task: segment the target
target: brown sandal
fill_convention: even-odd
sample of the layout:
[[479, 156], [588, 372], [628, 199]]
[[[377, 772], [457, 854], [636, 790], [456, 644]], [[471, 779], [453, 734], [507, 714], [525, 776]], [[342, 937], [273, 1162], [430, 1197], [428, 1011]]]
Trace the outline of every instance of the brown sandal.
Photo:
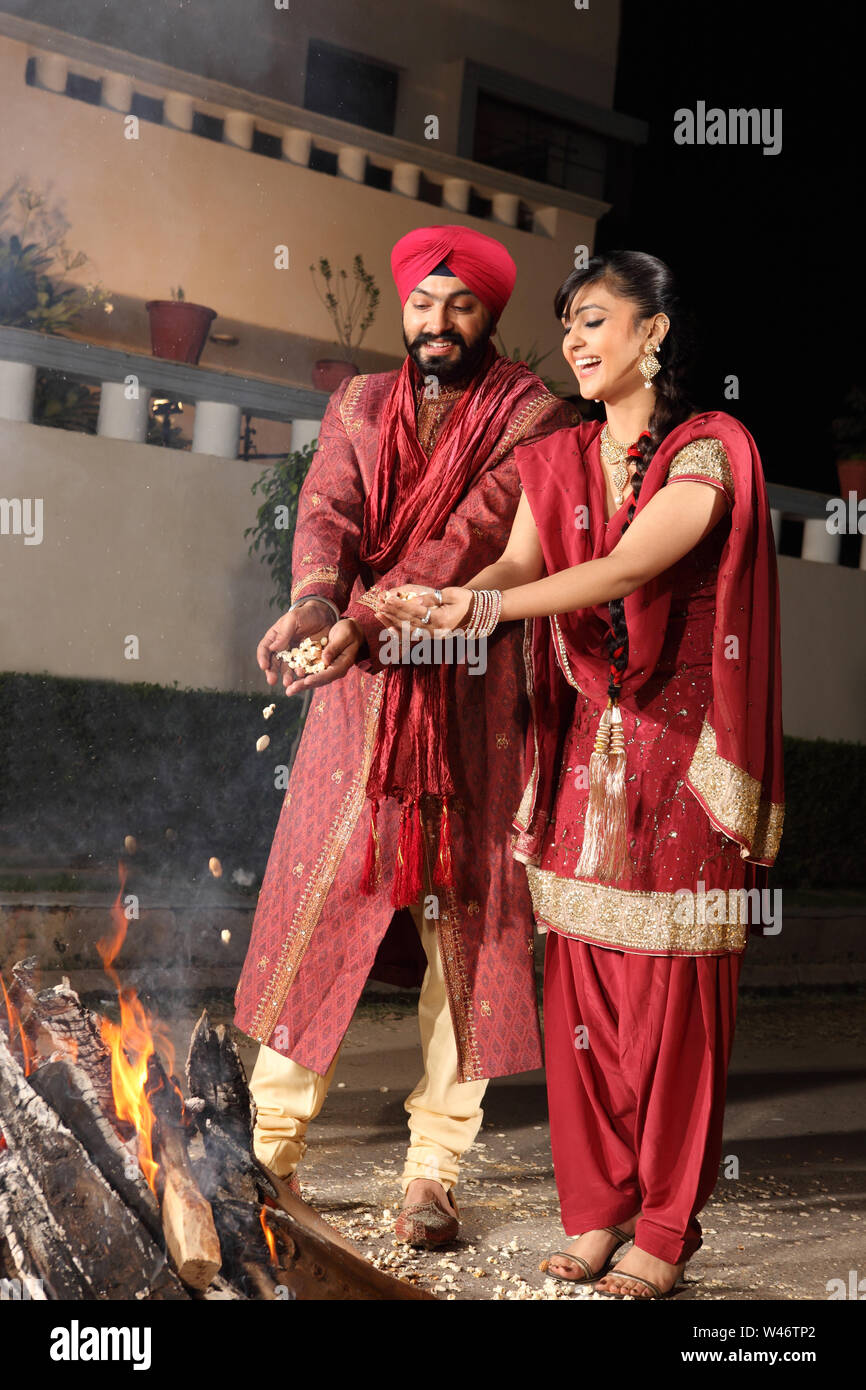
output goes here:
[[[617, 1238], [617, 1244], [613, 1249], [603, 1267], [597, 1271], [593, 1271], [587, 1261], [579, 1256], [562, 1252], [556, 1252], [541, 1262], [539, 1268], [542, 1273], [550, 1273], [550, 1277], [577, 1284], [591, 1283], [607, 1274], [619, 1249], [625, 1244], [633, 1240], [634, 1236], [626, 1233], [616, 1225], [601, 1228]], [[549, 1261], [553, 1258], [565, 1260], [582, 1268], [584, 1274], [578, 1277], [549, 1271]]]

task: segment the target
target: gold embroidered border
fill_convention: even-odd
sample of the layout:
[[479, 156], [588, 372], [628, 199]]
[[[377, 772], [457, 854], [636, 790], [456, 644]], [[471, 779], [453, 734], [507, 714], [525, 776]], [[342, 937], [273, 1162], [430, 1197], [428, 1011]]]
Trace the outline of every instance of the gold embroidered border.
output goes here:
[[772, 803], [761, 800], [761, 784], [747, 773], [719, 755], [715, 731], [705, 717], [700, 734], [687, 774], [688, 782], [703, 800], [713, 822], [730, 837], [742, 841], [741, 854], [745, 859], [774, 861], [778, 852], [784, 818], [784, 803]]
[[692, 440], [674, 456], [668, 471], [668, 480], [683, 477], [711, 480], [721, 485], [732, 503], [735, 495], [734, 479], [725, 447], [719, 439], [709, 437]]
[[541, 415], [553, 405], [561, 403], [558, 397], [545, 390], [538, 396], [533, 398], [517, 412], [510, 422], [500, 442], [494, 450], [493, 460], [498, 461], [527, 433]]
[[361, 594], [356, 601], [370, 608], [375, 611], [381, 597], [381, 593], [377, 586], [374, 585], [368, 590]]
[[533, 767], [521, 799], [520, 805], [514, 819], [516, 824], [524, 831], [528, 829], [534, 805], [539, 768], [539, 756], [537, 719], [532, 658], [532, 645], [533, 619], [526, 619], [524, 627], [523, 652], [527, 694], [529, 702], [533, 742]]
[[459, 1083], [483, 1079], [475, 1031], [472, 1004], [472, 992], [464, 957], [459, 926], [459, 906], [455, 889], [447, 889], [447, 912], [441, 916], [437, 925], [437, 932], [458, 1049]]
[[569, 684], [582, 693], [581, 689], [574, 678], [568, 659], [564, 637], [559, 625], [558, 615], [554, 614], [550, 619], [553, 630], [555, 647], [561, 668]]
[[293, 585], [291, 591], [291, 602], [295, 601], [307, 586], [313, 583], [323, 583], [337, 584], [340, 580], [340, 573], [337, 567], [331, 566], [321, 566], [312, 570], [302, 578], [298, 579]]
[[366, 788], [380, 712], [385, 673], [375, 676], [365, 715], [363, 756], [360, 765], [343, 800], [304, 888], [290, 928], [281, 950], [279, 961], [260, 999], [249, 1035], [265, 1044], [273, 1032], [283, 1008], [293, 979], [304, 955], [341, 861], [364, 805]]
[[360, 374], [352, 377], [341, 400], [339, 408], [341, 418], [348, 435], [353, 436], [359, 432], [363, 423], [363, 418], [355, 413], [359, 404], [360, 398], [369, 377], [365, 374]]
[[723, 923], [690, 922], [678, 920], [685, 915], [682, 899], [669, 892], [637, 891], [583, 882], [528, 865], [526, 871], [535, 914], [537, 918], [564, 934], [616, 949], [695, 955], [739, 951], [745, 948], [748, 935], [748, 917], [739, 918], [739, 908], [745, 904], [737, 890], [723, 890], [731, 893], [736, 918]]

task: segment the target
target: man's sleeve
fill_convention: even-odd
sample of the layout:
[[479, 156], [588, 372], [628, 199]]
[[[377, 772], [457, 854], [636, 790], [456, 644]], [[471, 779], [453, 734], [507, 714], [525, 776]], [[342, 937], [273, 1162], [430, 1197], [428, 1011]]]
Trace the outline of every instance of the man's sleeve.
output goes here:
[[365, 496], [358, 460], [342, 419], [340, 408], [344, 392], [355, 378], [351, 378], [331, 396], [320, 430], [318, 445], [299, 495], [297, 520], [293, 544], [292, 601], [307, 594], [316, 594], [331, 599], [341, 613], [345, 609], [359, 570], [359, 551]]
[[520, 481], [512, 450], [576, 421], [573, 406], [546, 395], [525, 408], [525, 418], [516, 420], [505, 436], [506, 447], [499, 462], [484, 474], [449, 517], [439, 536], [426, 540], [346, 609], [346, 616], [355, 620], [365, 633], [369, 655], [363, 664], [365, 669], [375, 672], [383, 669], [378, 659], [380, 634], [384, 628], [373, 611], [378, 598], [385, 590], [394, 589], [407, 581], [438, 588], [463, 585], [475, 574], [499, 558], [507, 542], [519, 500]]

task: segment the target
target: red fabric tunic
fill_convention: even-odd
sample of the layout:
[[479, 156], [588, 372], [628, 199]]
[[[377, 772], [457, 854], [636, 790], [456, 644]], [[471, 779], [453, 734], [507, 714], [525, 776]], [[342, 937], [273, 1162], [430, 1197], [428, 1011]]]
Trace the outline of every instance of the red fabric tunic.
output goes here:
[[[601, 707], [574, 679], [565, 619], [552, 619], [555, 648], [563, 674], [574, 690], [573, 714], [565, 735], [556, 795], [539, 856], [524, 855], [537, 919], [561, 934], [618, 950], [665, 955], [720, 955], [743, 950], [757, 913], [754, 898], [748, 906], [733, 890], [761, 888], [767, 879], [763, 869], [745, 861], [740, 843], [715, 825], [686, 779], [696, 777], [696, 753], [707, 740], [707, 714], [713, 695], [713, 655], [717, 632], [717, 580], [732, 525], [730, 510], [703, 540], [655, 582], [654, 593], [671, 599], [660, 651], [649, 677], [619, 700], [626, 748], [626, 792], [632, 872], [614, 883], [575, 873], [582, 847], [589, 792], [587, 776]], [[731, 505], [735, 498], [734, 481], [725, 447], [712, 436], [712, 415], [697, 437], [672, 456], [665, 485], [672, 486], [679, 478], [705, 481], [724, 491]], [[582, 425], [590, 483], [590, 520], [593, 557], [610, 554], [620, 539], [631, 496], [608, 521], [604, 519], [598, 429]], [[567, 489], [569, 480], [528, 461], [521, 469], [531, 506], [550, 501], [551, 489]], [[740, 792], [732, 766], [715, 757], [706, 783], [711, 804], [723, 777], [732, 778], [725, 809], [736, 811]], [[771, 807], [770, 828], [761, 852], [772, 863], [781, 834], [782, 804]], [[631, 600], [644, 608], [654, 599], [648, 589]], [[606, 604], [593, 610], [604, 625], [610, 621]], [[557, 557], [547, 556], [549, 570], [562, 566]]]
[[[293, 555], [294, 597], [310, 592], [327, 596], [365, 628], [371, 656], [334, 684], [315, 691], [270, 855], [236, 998], [238, 1028], [320, 1074], [325, 1074], [344, 1034], [369, 973], [404, 984], [420, 983], [425, 962], [408, 912], [394, 915], [390, 900], [400, 809], [390, 798], [379, 809], [382, 882], [373, 898], [359, 893], [370, 818], [365, 794], [386, 673], [378, 663], [380, 625], [373, 614], [371, 592], [410, 580], [441, 586], [465, 582], [502, 553], [519, 499], [519, 481], [512, 449], [574, 421], [573, 409], [549, 395], [535, 378], [502, 430], [493, 465], [459, 502], [440, 535], [413, 552], [411, 567], [398, 565], [384, 577], [365, 572], [357, 558], [365, 503], [376, 462], [379, 425], [396, 373], [351, 378], [330, 399], [318, 447], [301, 495]], [[439, 936], [463, 1081], [518, 1072], [541, 1064], [533, 966], [531, 909], [523, 868], [512, 860], [508, 830], [522, 791], [522, 745], [526, 701], [521, 632], [512, 626], [489, 642], [486, 675], [472, 675], [465, 664], [449, 672], [448, 753], [457, 788], [452, 804], [455, 888], [440, 894]], [[438, 402], [424, 403], [418, 419], [419, 437], [428, 454], [457, 393], [443, 391]], [[429, 813], [424, 817], [429, 844], [435, 852], [439, 828]]]

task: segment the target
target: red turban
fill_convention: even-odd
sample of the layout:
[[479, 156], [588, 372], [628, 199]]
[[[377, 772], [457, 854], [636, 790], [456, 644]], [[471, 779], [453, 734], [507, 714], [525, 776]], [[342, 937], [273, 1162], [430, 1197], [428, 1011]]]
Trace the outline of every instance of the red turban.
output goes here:
[[392, 272], [403, 306], [413, 290], [443, 262], [473, 292], [498, 320], [512, 293], [516, 277], [516, 265], [506, 249], [498, 240], [457, 224], [420, 228], [412, 231], [399, 240], [393, 248], [391, 259]]

